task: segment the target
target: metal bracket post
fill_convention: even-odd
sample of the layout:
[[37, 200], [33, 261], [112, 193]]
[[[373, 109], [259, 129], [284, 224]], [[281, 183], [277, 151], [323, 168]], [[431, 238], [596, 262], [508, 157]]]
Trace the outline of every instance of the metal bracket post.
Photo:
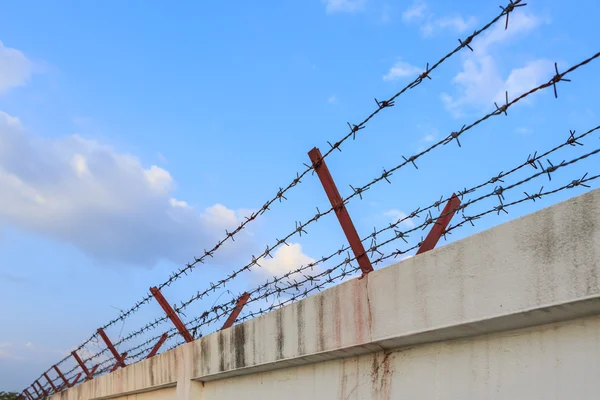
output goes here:
[[117, 370], [120, 366], [124, 365], [124, 361], [127, 356], [128, 352], [123, 352], [125, 353], [122, 353], [113, 367], [110, 371], [111, 372], [113, 372]]
[[322, 156], [319, 149], [315, 147], [308, 154], [311, 160], [313, 167], [317, 174], [334, 210], [337, 217], [357, 261], [362, 271], [362, 277], [374, 270], [354, 225], [336, 186], [334, 181]]
[[146, 358], [147, 359], [151, 358], [156, 355], [156, 354], [162, 345], [166, 340], [168, 338], [168, 334], [167, 333], [163, 333], [163, 334], [153, 348]]
[[63, 374], [59, 369], [57, 365], [54, 365], [53, 367], [56, 372], [57, 372], [58, 376], [62, 379], [63, 383], [66, 387], [71, 387], [68, 380], [67, 380]]
[[226, 321], [221, 329], [222, 330], [226, 329], [232, 326], [235, 322], [241, 311], [250, 297], [250, 293], [244, 292], [240, 297], [238, 300], [236, 305], [234, 309]]
[[46, 372], [43, 373], [44, 376], [50, 384], [54, 392], [57, 392], [57, 388], [54, 383], [48, 376]]
[[154, 297], [175, 326], [183, 337], [187, 343], [195, 341], [193, 337], [187, 329], [177, 314], [166, 300], [158, 288], [154, 287], [150, 288], [151, 293]]
[[458, 209], [461, 203], [460, 199], [453, 193], [453, 194], [442, 211], [439, 217], [434, 224], [429, 233], [421, 245], [416, 253], [417, 255], [428, 251], [434, 248], [441, 237], [445, 233], [448, 226], [455, 213]]
[[119, 366], [124, 367], [127, 365], [124, 361], [126, 356], [126, 352], [124, 355], [120, 355], [102, 328], [99, 328], [97, 331], [98, 333], [104, 341], [107, 347], [112, 354], [116, 361], [115, 367], [111, 371], [111, 372], [117, 369]]
[[[91, 370], [93, 371], [89, 371], [81, 359], [76, 352], [77, 351], [74, 351], [71, 353], [85, 374], [86, 376], [86, 380], [89, 380], [93, 379], [93, 374], [97, 368], [99, 366], [97, 365]], [[72, 386], [75, 384], [73, 383], [70, 385]]]

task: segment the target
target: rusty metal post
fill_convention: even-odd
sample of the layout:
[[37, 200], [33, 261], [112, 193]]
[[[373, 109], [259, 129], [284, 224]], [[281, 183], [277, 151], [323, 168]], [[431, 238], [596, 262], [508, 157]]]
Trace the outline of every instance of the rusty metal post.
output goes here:
[[[77, 383], [78, 383], [79, 378], [80, 378], [82, 374], [81, 372], [79, 373], [74, 377], [73, 381], [68, 384], [70, 388], [71, 387], [73, 386]], [[95, 371], [95, 368], [94, 369]]]
[[24, 392], [29, 399], [32, 400], [33, 400], [33, 396], [31, 395], [27, 389], [25, 389]]
[[158, 341], [146, 358], [147, 359], [151, 358], [156, 355], [156, 354], [162, 345], [166, 340], [168, 338], [168, 334], [165, 332], [159, 339]]
[[65, 377], [61, 371], [59, 369], [57, 365], [54, 365], [53, 367], [55, 371], [56, 371], [58, 375], [62, 380], [64, 385], [66, 385], [66, 387], [70, 387], [69, 382]]
[[166, 300], [158, 288], [152, 287], [150, 291], [159, 304], [175, 326], [183, 337], [187, 343], [195, 341], [193, 337], [187, 329], [177, 314]]
[[374, 270], [354, 225], [336, 186], [334, 181], [322, 156], [319, 149], [315, 147], [308, 154], [315, 170], [328, 197], [351, 248], [362, 271], [362, 277]]
[[112, 343], [102, 328], [99, 328], [97, 331], [98, 333], [104, 341], [107, 347], [117, 361], [116, 367], [118, 368], [120, 366], [124, 367], [127, 365], [124, 361], [125, 358], [121, 356]]
[[221, 329], [222, 330], [226, 329], [232, 326], [235, 322], [241, 311], [250, 297], [250, 293], [244, 292], [239, 298], [235, 307], [231, 314], [226, 321]]
[[421, 245], [416, 253], [417, 255], [428, 251], [434, 248], [441, 237], [445, 232], [450, 222], [461, 203], [460, 199], [454, 194], [453, 194], [442, 211], [440, 216], [434, 224], [429, 233]]
[[114, 372], [116, 370], [121, 366], [124, 365], [124, 361], [127, 356], [128, 352], [124, 352], [124, 353], [120, 355], [112, 369], [111, 368], [110, 372]]
[[57, 388], [53, 382], [48, 376], [46, 372], [43, 373], [44, 376], [50, 384], [54, 392], [57, 392]]
[[81, 368], [84, 372], [86, 376], [86, 380], [90, 380], [93, 379], [93, 374], [98, 366], [94, 367], [91, 372], [89, 371], [81, 359], [76, 352], [77, 351], [73, 351], [72, 354]]

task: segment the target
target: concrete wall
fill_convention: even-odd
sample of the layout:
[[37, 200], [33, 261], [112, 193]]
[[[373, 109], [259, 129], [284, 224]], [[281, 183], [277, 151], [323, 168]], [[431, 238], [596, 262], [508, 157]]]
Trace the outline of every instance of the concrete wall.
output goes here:
[[416, 399], [597, 399], [600, 392], [600, 236], [600, 189], [372, 273], [362, 280], [354, 279], [289, 306], [112, 373], [53, 396], [53, 400], [116, 399], [259, 399], [277, 397], [292, 399]]

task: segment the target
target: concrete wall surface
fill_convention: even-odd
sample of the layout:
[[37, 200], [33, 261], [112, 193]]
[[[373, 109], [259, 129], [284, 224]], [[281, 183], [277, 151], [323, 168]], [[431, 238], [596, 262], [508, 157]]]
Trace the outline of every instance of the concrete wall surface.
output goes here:
[[52, 400], [123, 399], [259, 399], [277, 397], [292, 399], [522, 399], [600, 399], [600, 190], [596, 190], [448, 245], [373, 272], [363, 279], [353, 279], [303, 300], [226, 330], [209, 335], [152, 358], [90, 381], [53, 396]]

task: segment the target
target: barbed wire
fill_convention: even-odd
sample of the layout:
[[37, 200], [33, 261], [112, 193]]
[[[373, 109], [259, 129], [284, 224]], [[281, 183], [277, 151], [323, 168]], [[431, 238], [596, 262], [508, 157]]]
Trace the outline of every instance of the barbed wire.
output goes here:
[[[519, 101], [540, 90], [553, 86], [556, 96], [556, 83], [566, 80], [564, 76], [587, 64], [596, 58], [600, 56], [600, 52], [573, 66], [564, 72], [559, 74], [556, 63], [555, 68], [556, 74], [546, 83], [540, 85], [522, 94], [513, 100], [508, 102], [508, 93], [506, 93], [506, 102], [502, 107], [496, 105], [496, 109], [477, 120], [469, 125], [464, 125], [459, 131], [453, 132], [445, 138], [432, 145], [428, 148], [408, 158], [403, 156], [404, 161], [396, 166], [389, 170], [384, 169], [383, 174], [364, 185], [356, 188], [351, 186], [353, 190], [352, 194], [343, 199], [343, 203], [345, 204], [358, 195], [362, 200], [362, 193], [369, 189], [375, 184], [383, 180], [392, 183], [389, 179], [393, 173], [410, 163], [417, 168], [415, 161], [436, 148], [455, 140], [460, 148], [459, 136], [472, 129], [493, 116], [497, 116], [503, 114], [507, 115], [507, 110]], [[332, 207], [322, 213], [317, 207], [317, 213], [305, 223], [297, 222], [294, 230], [282, 239], [278, 239], [273, 247], [267, 246], [266, 250], [257, 257], [252, 256], [252, 261], [215, 284], [211, 282], [209, 287], [203, 291], [199, 291], [189, 299], [173, 309], [179, 314], [192, 303], [203, 298], [228, 282], [244, 271], [248, 271], [256, 265], [260, 267], [259, 260], [269, 257], [273, 258], [271, 252], [282, 244], [288, 245], [287, 240], [296, 235], [300, 236], [307, 233], [305, 228], [336, 209]], [[156, 319], [119, 340], [116, 344], [117, 345], [136, 337], [166, 321], [169, 318], [165, 315]], [[215, 317], [207, 320], [211, 322], [230, 311], [237, 300], [233, 299], [225, 305], [214, 306], [207, 314], [213, 313]], [[85, 359], [86, 362], [106, 353], [108, 349], [104, 350]], [[573, 141], [561, 144], [559, 148], [569, 144], [575, 144], [577, 139]], [[375, 241], [375, 235], [371, 233], [371, 239]], [[466, 192], [458, 192], [462, 197]], [[343, 251], [347, 251], [348, 246], [344, 246]], [[436, 202], [435, 205], [439, 206], [442, 202]], [[206, 321], [207, 311], [203, 315]], [[495, 180], [501, 179], [502, 173]], [[416, 215], [410, 214], [408, 218]], [[427, 220], [432, 220], [430, 215]], [[322, 258], [321, 262], [327, 261]], [[387, 226], [386, 230], [391, 228]]]
[[[361, 122], [357, 124], [348, 123], [350, 130], [346, 135], [332, 145], [329, 141], [330, 148], [323, 156], [323, 160], [335, 150], [341, 151], [340, 146], [351, 137], [355, 139], [356, 133], [364, 128], [372, 118], [384, 109], [394, 106], [394, 101], [408, 90], [417, 87], [426, 79], [431, 79], [431, 72], [438, 68], [444, 62], [465, 47], [473, 51], [471, 44], [476, 37], [487, 30], [504, 16], [506, 16], [505, 30], [508, 26], [509, 14], [514, 11], [516, 7], [524, 6], [520, 0], [511, 0], [505, 7], [501, 6], [502, 12], [481, 28], [463, 40], [459, 39], [459, 45], [440, 59], [430, 67], [428, 62], [425, 71], [402, 89], [386, 100], [379, 101], [375, 98], [377, 108]], [[304, 169], [302, 173], [297, 173], [295, 178], [284, 188], [280, 187], [276, 195], [264, 203], [262, 207], [244, 220], [237, 228], [230, 232], [226, 231], [226, 236], [215, 245], [211, 250], [205, 251], [203, 255], [179, 270], [158, 286], [159, 290], [169, 285], [207, 258], [212, 256], [228, 240], [234, 240], [234, 236], [242, 230], [249, 223], [267, 211], [272, 204], [278, 201], [286, 200], [285, 194], [292, 188], [299, 184], [304, 176], [313, 169], [312, 165]], [[150, 293], [126, 311], [122, 311], [119, 316], [111, 320], [101, 328], [106, 329], [114, 324], [127, 318], [143, 305], [148, 303], [152, 297]], [[95, 332], [91, 337], [78, 346], [74, 351], [79, 351], [98, 336]], [[60, 366], [70, 358], [69, 354], [54, 365]], [[44, 372], [50, 372], [50, 368]]]
[[[524, 98], [540, 90], [553, 86], [555, 98], [558, 96], [556, 84], [562, 81], [570, 81], [565, 76], [600, 56], [599, 52], [591, 57], [559, 74], [557, 63], [555, 63], [555, 74], [550, 81], [522, 94], [510, 102], [506, 91], [506, 102], [501, 106], [496, 105], [496, 109], [492, 112], [468, 126], [463, 126], [459, 131], [453, 132], [444, 139], [431, 146], [427, 149], [408, 158], [403, 157], [404, 162], [389, 170], [385, 171], [381, 175], [365, 185], [356, 188], [352, 187], [353, 193], [342, 200], [346, 204], [357, 195], [362, 199], [362, 193], [369, 189], [375, 184], [383, 180], [388, 181], [392, 174], [409, 163], [418, 168], [415, 161], [439, 146], [448, 144], [455, 140], [460, 148], [459, 136], [491, 117], [503, 114], [507, 115], [507, 109]], [[523, 6], [521, 0], [517, 0], [502, 8], [502, 12], [485, 26], [468, 37], [464, 41], [459, 39], [460, 45], [443, 57], [430, 68], [428, 63], [425, 71], [405, 87], [387, 100], [379, 101], [375, 98], [378, 108], [359, 124], [349, 124], [350, 132], [337, 142], [333, 144], [329, 143], [330, 149], [322, 156], [323, 160], [335, 150], [341, 151], [340, 146], [351, 137], [355, 139], [356, 133], [364, 128], [369, 121], [383, 109], [394, 106], [394, 100], [407, 91], [421, 84], [425, 78], [431, 79], [429, 74], [446, 60], [459, 51], [466, 47], [472, 51], [471, 44], [473, 39], [486, 30], [504, 16], [506, 16], [506, 28], [508, 24], [508, 15], [517, 7]], [[271, 205], [277, 201], [287, 200], [284, 194], [300, 183], [302, 178], [315, 167], [304, 164], [308, 167], [301, 173], [297, 173], [295, 178], [284, 188], [280, 187], [276, 195], [266, 202], [259, 210], [254, 212], [243, 221], [237, 228], [230, 232], [226, 231], [226, 236], [210, 250], [205, 250], [203, 255], [171, 275], [166, 281], [158, 285], [159, 289], [169, 286], [208, 257], [212, 258], [217, 250], [229, 240], [235, 241], [234, 236], [243, 230], [246, 225], [267, 211]], [[268, 246], [264, 252], [257, 257], [252, 256], [252, 261], [244, 267], [234, 272], [203, 291], [199, 292], [187, 301], [181, 303], [180, 307], [174, 307], [175, 311], [179, 313], [193, 302], [202, 298], [234, 279], [241, 273], [249, 270], [257, 264], [260, 268], [259, 260], [268, 257], [272, 258], [271, 251], [284, 244], [288, 245], [287, 240], [294, 236], [306, 233], [305, 228], [336, 209], [332, 207], [322, 214], [317, 207], [317, 214], [305, 223], [297, 222], [295, 230], [280, 240], [278, 238], [273, 248]], [[147, 295], [132, 307], [104, 325], [103, 330], [120, 321], [123, 321], [142, 306], [150, 301], [153, 295]], [[166, 321], [168, 317], [160, 317], [140, 329], [120, 339], [115, 345], [123, 343], [140, 335]], [[236, 298], [222, 305], [212, 307], [215, 317], [207, 320], [207, 315], [202, 320], [212, 322], [233, 309]], [[371, 239], [374, 243], [368, 251], [369, 252], [385, 244], [377, 245], [375, 241], [377, 234], [387, 230], [393, 229], [391, 225], [365, 237], [362, 241]], [[74, 351], [80, 351], [99, 337], [95, 332], [91, 337], [78, 346]], [[88, 362], [106, 353], [109, 349], [105, 349], [86, 358], [83, 362]], [[561, 145], [557, 149], [569, 145], [578, 145], [577, 140], [583, 136], [575, 137], [572, 132], [572, 141]], [[349, 246], [344, 247], [328, 258], [323, 258], [317, 262], [325, 262], [336, 255], [348, 250]], [[561, 167], [562, 163], [556, 166], [552, 164], [543, 171], [548, 174]], [[441, 200], [418, 212], [421, 213], [441, 204]], [[69, 354], [54, 365], [60, 365], [70, 358]], [[584, 183], [597, 178], [593, 177], [583, 180], [579, 184]], [[496, 181], [512, 172], [506, 174], [500, 173]], [[257, 288], [252, 293], [260, 293], [265, 290]], [[170, 329], [171, 334], [168, 338], [174, 337], [177, 333]], [[149, 342], [148, 340], [134, 349], [139, 349]], [[425, 222], [432, 223], [431, 214]], [[75, 371], [79, 367], [75, 365], [69, 372]], [[277, 288], [277, 293], [281, 293], [283, 289]], [[110, 358], [102, 362], [108, 364]], [[480, 187], [494, 182], [489, 181]], [[277, 284], [275, 279], [270, 285]], [[394, 228], [402, 222], [398, 221]], [[541, 194], [536, 194], [533, 200]], [[297, 283], [292, 287], [298, 287]], [[50, 372], [50, 368], [44, 372]], [[539, 161], [539, 157], [534, 157]], [[194, 323], [199, 321], [194, 319]]]
[[[296, 289], [306, 283], [311, 283], [312, 287], [294, 295], [285, 300], [258, 311], [251, 311], [238, 318], [239, 322], [259, 316], [306, 297], [315, 290], [321, 290], [338, 279], [342, 279], [351, 274], [360, 270], [360, 267], [351, 265], [358, 258], [348, 256], [345, 260], [333, 267], [314, 276], [304, 276], [304, 281], [295, 281], [286, 287], [278, 287], [273, 291], [262, 294], [259, 298], [250, 298], [246, 304], [273, 296], [279, 297], [281, 293], [290, 290]], [[531, 200], [540, 199], [545, 196], [576, 187], [589, 187], [586, 183], [600, 178], [600, 174], [588, 177], [586, 172], [582, 178], [576, 179], [556, 189], [543, 192], [543, 187], [532, 195], [525, 192], [525, 197], [515, 201], [501, 204], [472, 216], [464, 216], [462, 221], [445, 229], [443, 236], [464, 225], [491, 213], [499, 213], [512, 206]], [[401, 250], [397, 249], [386, 256], [377, 249], [398, 240], [405, 240], [410, 232], [424, 229], [438, 220], [457, 211], [463, 211], [468, 206], [488, 198], [499, 195], [498, 190], [494, 189], [493, 191], [461, 205], [446, 213], [442, 213], [439, 217], [432, 218], [413, 228], [403, 232], [399, 232], [394, 236], [379, 244], [375, 244], [368, 252], [378, 252], [381, 256], [371, 261], [376, 265], [392, 257], [397, 257], [419, 248], [422, 244], [422, 240], [409, 248]], [[566, 166], [570, 165], [596, 154], [600, 153], [600, 148], [567, 162], [563, 162], [557, 165], [553, 165], [516, 183], [503, 188], [502, 194], [542, 175], [546, 175]], [[342, 268], [338, 275], [332, 276], [331, 273], [340, 269]], [[312, 284], [318, 282], [319, 278], [327, 278], [320, 283]], [[349, 269], [342, 267], [349, 266]]]
[[[540, 160], [552, 153], [566, 146], [584, 145], [579, 140], [598, 130], [600, 125], [580, 135], [576, 136], [575, 131], [571, 131], [568, 139], [559, 145], [539, 155], [533, 156], [529, 155], [527, 160], [505, 173], [501, 172], [489, 180], [473, 187], [465, 192], [472, 193], [478, 189], [495, 182], [526, 166], [533, 166], [538, 172], [509, 186], [503, 188], [498, 186], [492, 191], [460, 205], [447, 213], [435, 218], [428, 218], [421, 224], [403, 232], [395, 232], [395, 236], [373, 247], [368, 251], [381, 253], [380, 257], [371, 262], [376, 265], [392, 257], [407, 253], [419, 247], [422, 241], [407, 249], [395, 251], [385, 255], [377, 250], [381, 247], [400, 239], [406, 241], [409, 233], [425, 228], [447, 215], [460, 210], [463, 214], [463, 221], [449, 227], [444, 231], [444, 236], [454, 230], [464, 225], [493, 212], [499, 213], [507, 208], [529, 200], [535, 200], [560, 191], [582, 186], [589, 187], [586, 183], [599, 178], [600, 174], [589, 177], [584, 176], [556, 189], [544, 192], [543, 188], [531, 196], [525, 192], [525, 197], [509, 203], [502, 203], [504, 193], [542, 175], [547, 175], [551, 181], [551, 174], [558, 170], [596, 154], [600, 153], [600, 148], [573, 159], [568, 162], [564, 161], [555, 165], [547, 159], [549, 166], [545, 168]], [[268, 300], [269, 295], [280, 299], [282, 292], [291, 296], [278, 303], [273, 302], [270, 307], [247, 313], [239, 318], [238, 323], [263, 314], [306, 297], [315, 291], [320, 291], [328, 285], [361, 269], [350, 264], [357, 259], [349, 257], [334, 267], [313, 276], [304, 276], [304, 281], [289, 282], [287, 287], [277, 287], [273, 290], [248, 300], [247, 304], [264, 299]], [[500, 200], [500, 205], [479, 213], [473, 216], [464, 216], [464, 210], [471, 205], [496, 195]], [[128, 350], [132, 359], [146, 352], [154, 346], [152, 344], [135, 355], [131, 352], [153, 342], [160, 336], [156, 336]], [[310, 283], [312, 287], [296, 294], [286, 292], [290, 290], [297, 289], [306, 283]], [[111, 364], [96, 373], [101, 374], [113, 368]], [[172, 328], [168, 339], [178, 335]], [[205, 324], [204, 322], [191, 328], [195, 329]], [[341, 269], [340, 273], [332, 276], [333, 272]], [[328, 278], [319, 283], [315, 283], [324, 277]], [[177, 348], [179, 342], [168, 349]], [[386, 227], [378, 231], [379, 233], [390, 228]], [[435, 201], [430, 208], [441, 202]], [[253, 294], [260, 292], [254, 289]], [[201, 317], [193, 320], [199, 321]], [[107, 359], [104, 363], [112, 361]]]
[[[473, 39], [485, 31], [504, 16], [513, 11], [512, 5], [520, 4], [520, 0], [502, 8], [503, 11], [488, 23], [468, 37], [464, 41], [459, 39], [460, 45], [436, 62], [430, 68], [428, 63], [425, 71], [414, 80], [387, 100], [380, 101], [376, 100], [378, 108], [359, 124], [348, 124], [351, 128], [350, 132], [332, 146], [330, 142], [330, 149], [322, 156], [323, 160], [335, 150], [340, 150], [340, 145], [351, 137], [355, 137], [357, 131], [362, 129], [371, 119], [383, 109], [394, 105], [394, 100], [407, 91], [421, 84], [425, 78], [431, 79], [429, 74], [450, 57], [466, 46], [472, 51], [471, 45]], [[202, 292], [198, 292], [193, 298], [182, 304], [174, 310], [178, 313], [192, 302], [202, 298], [234, 279], [242, 272], [250, 270], [254, 265], [258, 265], [258, 260], [268, 257], [272, 258], [271, 252], [275, 249], [284, 244], [292, 237], [297, 234], [301, 236], [307, 226], [317, 221], [322, 217], [334, 211], [333, 207], [323, 213], [318, 210], [314, 217], [302, 224], [298, 222], [295, 230], [276, 242], [271, 248], [267, 247], [265, 251], [257, 257], [253, 257], [253, 261], [230, 275], [214, 284]], [[226, 236], [209, 251], [205, 251], [203, 255], [174, 274], [165, 282], [159, 285], [159, 289], [169, 285], [206, 258], [212, 256], [225, 242], [243, 229], [245, 225], [268, 210], [270, 205], [277, 200], [286, 200], [285, 193], [300, 182], [300, 179], [313, 169], [312, 165], [306, 165], [306, 169], [301, 173], [284, 189], [280, 188], [279, 192], [256, 212], [251, 214], [240, 226], [231, 232], [227, 232]], [[140, 329], [120, 339], [118, 343], [122, 343], [137, 336], [167, 320], [167, 316], [161, 316]], [[123, 311], [120, 316], [110, 321], [102, 328], [104, 329], [127, 317], [142, 305], [150, 301], [153, 296], [149, 294], [128, 311]], [[354, 195], [359, 194], [366, 189], [355, 189]], [[83, 362], [91, 361], [95, 356], [91, 356]], [[93, 339], [93, 335], [84, 345]], [[355, 196], [350, 196], [348, 200]]]
[[[290, 303], [307, 296], [315, 290], [320, 290], [327, 285], [358, 270], [351, 266], [350, 270], [343, 269], [341, 273], [336, 276], [330, 275], [335, 271], [356, 259], [349, 256], [336, 266], [324, 271], [317, 275], [303, 275], [304, 281], [293, 280], [285, 282], [288, 287], [280, 287], [276, 284], [291, 276], [300, 274], [307, 269], [312, 269], [320, 263], [328, 260], [336, 255], [341, 255], [339, 250], [321, 259], [298, 268], [266, 282], [249, 292], [250, 298], [245, 305], [273, 296], [278, 298], [283, 293], [291, 295], [289, 299], [279, 305]], [[506, 191], [529, 181], [543, 174], [550, 174], [558, 169], [571, 164], [595, 154], [600, 150], [597, 150], [582, 156], [568, 163], [564, 162], [555, 166], [550, 163], [550, 167], [544, 169], [540, 160], [566, 146], [584, 145], [578, 141], [599, 129], [600, 125], [576, 136], [574, 131], [570, 131], [567, 140], [539, 155], [535, 152], [533, 157], [530, 153], [526, 161], [507, 171], [496, 174], [488, 180], [460, 193], [461, 197], [468, 193], [472, 193], [485, 186], [499, 182], [504, 182], [502, 179], [527, 166], [531, 166], [537, 169], [536, 161], [540, 166], [542, 171], [505, 188], [497, 185], [493, 191], [468, 202], [457, 208], [463, 212], [463, 222], [447, 228], [445, 234], [490, 212], [498, 211], [497, 207], [473, 217], [465, 217], [464, 212], [465, 207], [490, 197], [502, 195]], [[399, 239], [406, 240], [411, 232], [426, 228], [448, 214], [443, 214], [436, 218], [430, 216], [420, 225], [403, 232], [395, 231], [395, 237], [377, 245], [376, 240], [377, 235], [387, 230], [393, 229], [405, 220], [434, 207], [438, 207], [445, 202], [442, 198], [427, 207], [417, 209], [407, 217], [399, 219], [396, 223], [378, 230], [361, 240], [365, 241], [371, 238], [372, 242], [369, 252], [373, 253], [378, 252], [383, 256], [373, 261], [377, 264], [391, 256], [384, 256], [378, 251], [380, 247]], [[214, 317], [206, 320], [207, 312], [189, 322], [192, 330], [196, 330], [201, 327], [210, 323], [231, 312], [236, 299], [217, 306], [213, 305]], [[273, 305], [263, 310], [248, 313], [237, 320], [239, 322], [273, 310], [275, 306]], [[405, 254], [420, 247], [422, 243], [422, 238], [419, 243], [407, 249], [395, 251], [392, 255]], [[295, 289], [297, 292], [305, 283], [310, 283], [312, 287], [295, 296], [287, 291]], [[582, 185], [595, 177], [571, 182], [572, 186]], [[269, 286], [276, 286], [270, 291], [262, 292]], [[328, 277], [320, 284], [314, 285], [323, 277]], [[342, 251], [350, 247], [344, 246]], [[452, 214], [457, 210], [451, 210]]]
[[[501, 7], [502, 12], [481, 28], [463, 40], [458, 39], [460, 44], [454, 49], [445, 55], [430, 67], [428, 62], [425, 71], [402, 89], [386, 100], [375, 100], [378, 107], [359, 123], [355, 124], [348, 123], [350, 130], [346, 135], [332, 145], [329, 141], [330, 149], [321, 157], [326, 158], [335, 150], [341, 151], [340, 146], [351, 137], [354, 141], [357, 131], [364, 129], [371, 119], [384, 109], [394, 106], [394, 101], [408, 90], [416, 87], [422, 83], [425, 78], [431, 79], [430, 74], [448, 59], [465, 47], [473, 51], [471, 44], [474, 39], [493, 25], [505, 15], [508, 25], [508, 16], [516, 7], [527, 5], [521, 4], [522, 0], [511, 1], [506, 7]], [[212, 258], [215, 252], [229, 240], [234, 240], [233, 237], [242, 230], [249, 223], [266, 212], [273, 203], [288, 199], [284, 196], [288, 191], [300, 183], [302, 178], [313, 170], [313, 166], [305, 164], [306, 168], [301, 173], [297, 173], [295, 178], [285, 187], [280, 187], [276, 195], [272, 197], [261, 206], [258, 211], [254, 212], [249, 216], [236, 228], [230, 232], [226, 231], [226, 236], [210, 250], [205, 250], [203, 255], [171, 275], [166, 281], [158, 285], [158, 289], [168, 286], [207, 258]], [[152, 294], [148, 294], [128, 310], [123, 312], [120, 316], [108, 322], [103, 328], [104, 329], [127, 317], [152, 298]]]
[[[353, 193], [343, 199], [343, 204], [348, 204], [354, 197], [359, 196], [362, 200], [362, 194], [377, 183], [384, 180], [391, 184], [390, 178], [392, 174], [406, 165], [411, 164], [417, 168], [415, 161], [436, 148], [449, 143], [455, 139], [460, 146], [459, 137], [493, 116], [497, 116], [503, 114], [507, 115], [507, 110], [518, 102], [540, 90], [551, 86], [555, 87], [556, 83], [563, 81], [565, 76], [600, 56], [599, 52], [591, 57], [573, 66], [564, 72], [560, 74], [555, 63], [556, 75], [548, 82], [540, 85], [522, 94], [511, 101], [508, 101], [508, 93], [506, 93], [506, 103], [500, 107], [496, 105], [496, 109], [470, 124], [464, 125], [458, 132], [453, 132], [445, 138], [432, 145], [428, 148], [408, 158], [403, 156], [404, 162], [388, 170], [384, 169], [382, 174], [363, 186], [352, 187]], [[174, 310], [179, 313], [192, 303], [203, 298], [210, 293], [221, 287], [241, 273], [249, 270], [255, 266], [260, 266], [259, 261], [268, 257], [273, 258], [271, 252], [283, 244], [289, 245], [287, 242], [292, 236], [306, 234], [306, 227], [326, 215], [336, 210], [333, 206], [323, 213], [317, 207], [317, 213], [310, 219], [303, 223], [297, 221], [295, 228], [282, 239], [277, 239], [275, 244], [271, 247], [267, 246], [266, 250], [257, 257], [252, 256], [252, 261], [215, 284], [211, 282], [209, 287], [203, 291], [199, 291], [186, 301], [180, 303]], [[155, 327], [169, 318], [162, 316], [149, 323], [141, 329], [131, 335], [137, 335]], [[211, 311], [215, 313], [223, 311], [223, 307], [215, 307]], [[235, 298], [230, 303], [235, 304]]]

